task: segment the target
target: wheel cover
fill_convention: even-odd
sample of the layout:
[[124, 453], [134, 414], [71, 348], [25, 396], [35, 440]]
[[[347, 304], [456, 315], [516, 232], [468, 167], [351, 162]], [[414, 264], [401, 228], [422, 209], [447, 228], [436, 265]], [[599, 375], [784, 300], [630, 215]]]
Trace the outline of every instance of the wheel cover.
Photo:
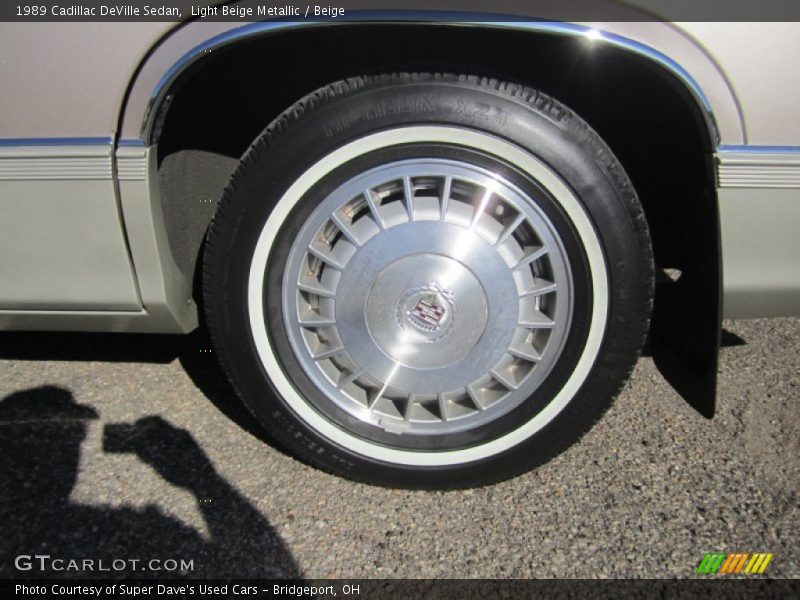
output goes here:
[[283, 279], [282, 300], [284, 324], [297, 362], [327, 400], [359, 420], [392, 431], [421, 435], [437, 435], [472, 430], [499, 418], [533, 395], [555, 364], [566, 340], [572, 317], [572, 282], [565, 251], [554, 227], [533, 198], [497, 174], [468, 163], [441, 159], [416, 159], [391, 163], [352, 177], [323, 199], [301, 228], [290, 250]]

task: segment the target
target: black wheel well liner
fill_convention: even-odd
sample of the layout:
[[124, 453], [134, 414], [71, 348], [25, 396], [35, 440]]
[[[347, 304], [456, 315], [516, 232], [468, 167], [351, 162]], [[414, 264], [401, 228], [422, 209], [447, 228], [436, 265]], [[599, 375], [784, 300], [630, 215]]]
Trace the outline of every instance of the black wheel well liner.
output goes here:
[[614, 47], [587, 44], [582, 39], [545, 33], [491, 28], [444, 27], [436, 24], [352, 24], [280, 32], [249, 39], [215, 51], [189, 68], [169, 90], [163, 113], [157, 116], [159, 177], [166, 224], [172, 250], [179, 267], [191, 278], [214, 206], [239, 157], [274, 117], [305, 94], [332, 81], [355, 75], [393, 71], [442, 71], [488, 75], [538, 88], [572, 108], [602, 136], [625, 167], [642, 202], [652, 236], [658, 279], [649, 346], [658, 367], [676, 389], [705, 416], [713, 416], [720, 326], [721, 286], [719, 225], [712, 156], [714, 144], [701, 107], [676, 77], [652, 61]]

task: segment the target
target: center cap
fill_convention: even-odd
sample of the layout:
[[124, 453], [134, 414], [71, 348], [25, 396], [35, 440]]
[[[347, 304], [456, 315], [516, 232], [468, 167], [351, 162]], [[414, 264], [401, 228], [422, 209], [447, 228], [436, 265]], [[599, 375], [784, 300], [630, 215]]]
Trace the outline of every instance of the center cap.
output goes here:
[[371, 287], [366, 308], [367, 327], [376, 344], [388, 357], [401, 364], [421, 369], [434, 369], [456, 362], [468, 354], [483, 334], [488, 317], [486, 295], [479, 281], [469, 269], [453, 258], [431, 254], [421, 254], [402, 258], [392, 263], [381, 272]]
[[455, 301], [455, 294], [450, 290], [443, 288], [438, 282], [432, 281], [427, 284], [413, 288], [403, 295], [398, 303], [396, 319], [401, 328], [414, 327], [431, 341], [435, 341], [441, 338], [449, 332], [455, 321], [457, 308]]

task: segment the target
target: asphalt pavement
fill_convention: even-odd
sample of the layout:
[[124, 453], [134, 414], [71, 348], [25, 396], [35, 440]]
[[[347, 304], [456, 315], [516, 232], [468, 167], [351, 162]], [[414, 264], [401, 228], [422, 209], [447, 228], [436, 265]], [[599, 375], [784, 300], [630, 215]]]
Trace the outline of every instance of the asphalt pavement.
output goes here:
[[[185, 574], [200, 577], [290, 576], [311, 578], [414, 577], [549, 578], [692, 577], [705, 552], [773, 552], [766, 576], [800, 577], [800, 409], [800, 318], [726, 322], [720, 363], [717, 417], [709, 421], [696, 414], [658, 374], [650, 358], [642, 358], [616, 404], [582, 441], [538, 470], [501, 484], [473, 490], [445, 492], [391, 490], [350, 482], [308, 467], [275, 446], [233, 396], [204, 337], [91, 334], [3, 333], [0, 341], [0, 577], [41, 576], [41, 564], [20, 562], [17, 556], [49, 555], [51, 559], [92, 559], [120, 572], [144, 577]], [[71, 571], [64, 562], [45, 565], [46, 574], [60, 577], [110, 573]]]

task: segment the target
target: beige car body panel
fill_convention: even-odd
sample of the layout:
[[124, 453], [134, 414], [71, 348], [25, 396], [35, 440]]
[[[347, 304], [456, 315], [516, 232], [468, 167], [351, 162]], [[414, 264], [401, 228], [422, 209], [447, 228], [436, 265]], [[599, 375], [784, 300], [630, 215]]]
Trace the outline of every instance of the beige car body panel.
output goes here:
[[[166, 332], [189, 332], [198, 322], [189, 282], [180, 274], [169, 251], [156, 182], [155, 148], [149, 139], [153, 104], [179, 70], [221, 45], [244, 36], [268, 35], [279, 27], [311, 27], [315, 24], [263, 24], [195, 21], [178, 26], [173, 23], [0, 23], [0, 46], [6, 59], [0, 62], [0, 205], [5, 216], [0, 223], [0, 329], [59, 329]], [[731, 317], [800, 314], [800, 202], [800, 121], [794, 118], [800, 106], [792, 74], [800, 63], [800, 25], [788, 23], [707, 23], [619, 22], [563, 24], [476, 23], [472, 27], [512, 27], [563, 35], [592, 34], [593, 43], [613, 44], [647, 57], [681, 77], [706, 113], [712, 137], [717, 144], [718, 190], [721, 223], [725, 315]]]

